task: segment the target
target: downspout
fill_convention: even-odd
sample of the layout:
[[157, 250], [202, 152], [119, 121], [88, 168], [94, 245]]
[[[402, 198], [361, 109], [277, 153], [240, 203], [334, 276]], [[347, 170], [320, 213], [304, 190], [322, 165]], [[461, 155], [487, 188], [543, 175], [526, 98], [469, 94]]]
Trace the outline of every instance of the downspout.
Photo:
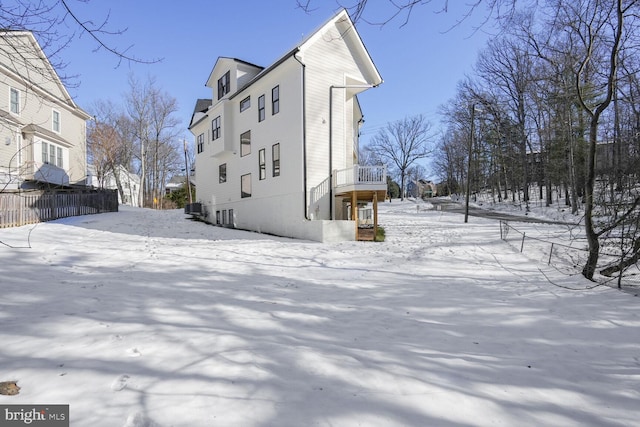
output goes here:
[[310, 221], [308, 207], [307, 182], [307, 165], [306, 142], [306, 93], [305, 76], [306, 66], [294, 53], [293, 57], [301, 66], [302, 88], [302, 134], [303, 180], [303, 193], [304, 203], [303, 207], [304, 213], [304, 218]]
[[366, 84], [362, 84], [358, 85], [357, 84], [353, 85], [331, 85], [329, 89], [330, 89], [329, 98], [329, 203], [330, 215], [329, 219], [333, 221], [333, 177], [332, 154], [332, 132], [333, 128], [332, 123], [332, 109], [333, 89], [337, 89], [360, 88], [365, 89], [377, 87], [379, 85]]

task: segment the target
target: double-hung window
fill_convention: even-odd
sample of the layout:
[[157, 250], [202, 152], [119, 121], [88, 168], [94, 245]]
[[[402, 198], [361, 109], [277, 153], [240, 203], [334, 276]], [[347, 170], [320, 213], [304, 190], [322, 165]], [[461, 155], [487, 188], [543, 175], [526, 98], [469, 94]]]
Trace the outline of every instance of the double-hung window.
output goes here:
[[227, 71], [218, 81], [218, 100], [222, 98], [227, 94], [230, 92], [230, 71]]
[[204, 151], [204, 133], [202, 133], [197, 136], [197, 153], [200, 153]]
[[225, 183], [227, 179], [227, 167], [226, 163], [219, 165], [219, 183]]
[[251, 174], [246, 174], [241, 176], [241, 198], [244, 198], [251, 197]]
[[20, 114], [20, 91], [14, 88], [10, 88], [10, 112], [17, 115]]
[[264, 180], [266, 177], [266, 150], [264, 149], [260, 149], [259, 152], [259, 180]]
[[60, 112], [53, 109], [52, 114], [52, 130], [57, 133], [60, 133], [61, 129]]
[[221, 119], [221, 118], [222, 117], [218, 116], [212, 120], [212, 140], [216, 140], [220, 137]]
[[57, 159], [56, 165], [60, 168], [63, 168], [63, 151], [61, 147], [56, 147]]
[[265, 95], [261, 95], [258, 99], [258, 121], [260, 122], [264, 120], [265, 120]]
[[272, 115], [278, 114], [279, 110], [279, 86], [280, 85], [276, 86], [272, 89]]
[[49, 144], [42, 142], [42, 163], [47, 164], [49, 163]]
[[240, 156], [242, 157], [247, 155], [251, 153], [251, 132], [250, 130], [241, 134], [240, 139], [241, 147], [240, 152]]
[[280, 176], [280, 145], [279, 143], [272, 145], [272, 161], [273, 177]]

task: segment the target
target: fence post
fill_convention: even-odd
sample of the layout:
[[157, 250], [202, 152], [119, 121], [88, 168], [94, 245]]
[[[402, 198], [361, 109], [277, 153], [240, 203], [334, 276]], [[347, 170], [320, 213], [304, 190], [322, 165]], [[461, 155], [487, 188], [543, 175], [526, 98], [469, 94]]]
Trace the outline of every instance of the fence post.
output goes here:
[[552, 241], [551, 246], [550, 252], [549, 256], [548, 265], [550, 265], [553, 251], [554, 244]]
[[522, 241], [521, 244], [521, 248], [520, 252], [523, 252], [524, 243], [525, 239], [526, 233], [523, 233]]

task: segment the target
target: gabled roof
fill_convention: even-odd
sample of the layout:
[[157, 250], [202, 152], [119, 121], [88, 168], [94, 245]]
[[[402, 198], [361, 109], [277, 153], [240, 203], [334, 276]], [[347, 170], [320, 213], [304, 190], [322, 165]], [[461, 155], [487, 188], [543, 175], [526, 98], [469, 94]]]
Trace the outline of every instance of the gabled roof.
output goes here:
[[[76, 105], [60, 78], [41, 48], [34, 35], [28, 31], [0, 30], [0, 36], [9, 49], [3, 52], [0, 46], [0, 55], [6, 56], [10, 60], [9, 64], [0, 61], [0, 69], [9, 75], [18, 80], [35, 91], [54, 99], [74, 110], [86, 119], [92, 117]], [[39, 76], [45, 81], [52, 83], [59, 93], [53, 93], [38, 82], [31, 76]], [[23, 66], [27, 72], [23, 72]]]
[[223, 57], [218, 57], [214, 66], [205, 84], [205, 86], [213, 88], [212, 84], [216, 83], [211, 81], [214, 74], [219, 67], [229, 68], [228, 63], [231, 62], [245, 65], [258, 70], [263, 70], [263, 67], [254, 64], [237, 58]]
[[368, 52], [346, 10], [342, 9], [308, 36], [292, 49], [287, 52], [270, 66], [264, 69], [246, 84], [229, 97], [231, 99], [260, 79], [290, 57], [304, 51], [308, 47], [312, 45], [318, 38], [322, 37], [325, 28], [334, 25], [340, 30], [340, 33], [345, 41], [350, 47], [359, 63], [363, 65], [363, 71], [367, 77], [367, 81], [373, 86], [381, 84], [383, 80]]
[[[197, 122], [201, 120], [205, 116], [207, 111], [212, 104], [212, 99], [198, 99], [194, 108], [191, 118], [190, 122], [189, 127], [190, 128]], [[196, 121], [195, 118], [199, 113], [200, 117]]]
[[358, 61], [362, 66], [368, 82], [375, 86], [381, 84], [383, 80], [356, 29], [354, 24], [346, 10], [342, 9], [326, 22], [317, 30], [304, 39], [298, 47], [299, 51], [303, 53], [306, 48], [323, 36], [325, 28], [333, 25], [337, 27], [343, 40], [345, 41]]

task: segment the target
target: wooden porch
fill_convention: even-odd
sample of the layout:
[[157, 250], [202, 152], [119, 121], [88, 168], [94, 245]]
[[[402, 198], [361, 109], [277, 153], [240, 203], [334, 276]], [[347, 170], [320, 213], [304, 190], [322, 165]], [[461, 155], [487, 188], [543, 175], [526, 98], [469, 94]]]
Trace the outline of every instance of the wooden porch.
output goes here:
[[[378, 223], [378, 200], [384, 201], [386, 197], [387, 184], [386, 181], [386, 167], [382, 166], [362, 166], [356, 165], [352, 168], [335, 171], [333, 184], [335, 191], [335, 195], [349, 201], [351, 208], [351, 212], [350, 219], [354, 222], [356, 229], [356, 240], [367, 241], [374, 241], [377, 233]], [[373, 211], [372, 216], [372, 224], [367, 224], [369, 227], [361, 227], [361, 222], [358, 216], [358, 205], [371, 202]]]

